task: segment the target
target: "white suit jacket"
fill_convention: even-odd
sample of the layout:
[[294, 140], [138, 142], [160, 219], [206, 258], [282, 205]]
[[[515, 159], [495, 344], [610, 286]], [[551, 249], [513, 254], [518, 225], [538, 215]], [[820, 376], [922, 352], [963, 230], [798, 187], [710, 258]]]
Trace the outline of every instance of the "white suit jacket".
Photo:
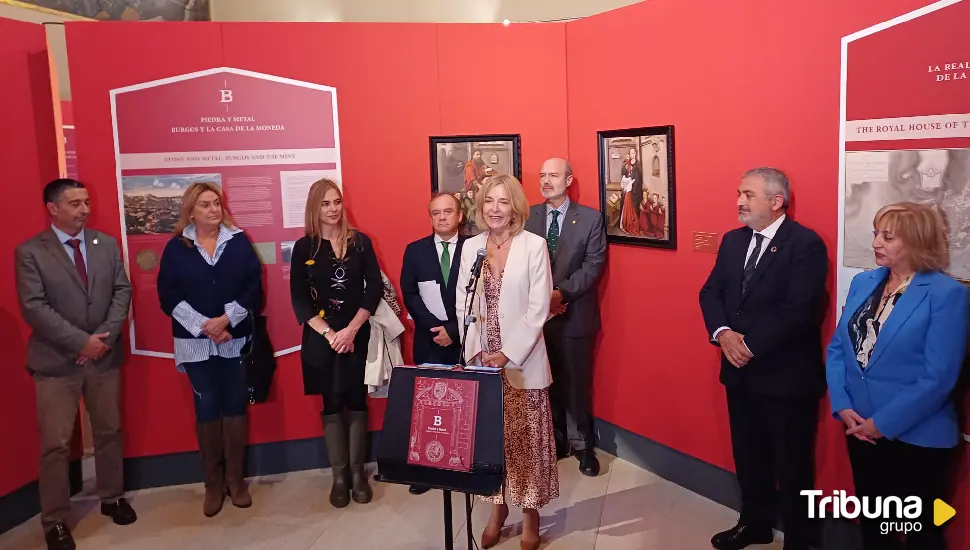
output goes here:
[[[523, 231], [509, 241], [510, 248], [503, 276], [498, 312], [502, 345], [501, 350], [510, 360], [506, 368], [506, 376], [510, 384], [516, 389], [545, 389], [553, 382], [542, 329], [549, 315], [552, 286], [552, 278], [546, 240], [532, 233]], [[478, 250], [486, 247], [487, 232], [465, 240], [462, 251], [456, 293], [456, 316], [461, 324], [466, 314], [466, 289]], [[475, 299], [470, 310], [476, 321], [469, 326], [463, 355], [470, 360], [482, 351], [485, 326], [487, 321], [484, 293], [484, 277], [480, 277], [475, 292]]]

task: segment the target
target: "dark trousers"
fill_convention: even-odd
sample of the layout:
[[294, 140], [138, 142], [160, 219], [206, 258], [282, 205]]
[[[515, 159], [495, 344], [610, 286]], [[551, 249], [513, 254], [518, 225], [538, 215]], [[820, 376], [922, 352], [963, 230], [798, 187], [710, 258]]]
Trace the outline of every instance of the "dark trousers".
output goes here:
[[58, 522], [66, 522], [71, 506], [68, 468], [70, 456], [70, 445], [82, 394], [90, 418], [95, 454], [97, 493], [103, 502], [112, 502], [123, 496], [123, 440], [120, 424], [119, 398], [120, 394], [120, 378], [118, 369], [97, 369], [89, 362], [71, 375], [51, 377], [37, 373], [33, 375], [36, 391], [37, 411], [41, 448], [39, 471], [39, 486], [42, 526], [46, 530]]
[[247, 392], [245, 384], [245, 375], [240, 358], [231, 359], [214, 356], [205, 361], [186, 363], [182, 364], [188, 376], [192, 387], [197, 423], [203, 423], [219, 420], [224, 417], [242, 416], [246, 414]]
[[595, 444], [593, 433], [591, 409], [592, 368], [594, 343], [594, 337], [571, 338], [563, 336], [562, 331], [554, 319], [548, 324], [544, 333], [553, 381], [549, 392], [555, 430], [569, 441], [571, 447], [575, 450], [582, 450]]
[[785, 534], [785, 548], [806, 548], [814, 542], [813, 526], [808, 519], [806, 498], [799, 491], [814, 489], [814, 444], [817, 421], [818, 401], [791, 399], [753, 394], [743, 389], [728, 389], [727, 394], [729, 418], [736, 471], [742, 498], [741, 522], [756, 529], [771, 530], [776, 516], [774, 498], [776, 478], [779, 486], [779, 506]]
[[867, 496], [872, 507], [876, 497], [896, 496], [902, 499], [911, 496], [920, 497], [922, 502], [922, 514], [919, 520], [892, 519], [888, 521], [904, 521], [921, 522], [921, 532], [909, 532], [904, 545], [895, 533], [882, 534], [880, 529], [881, 519], [869, 519], [861, 514], [859, 518], [865, 550], [943, 550], [945, 546], [942, 528], [936, 527], [933, 522], [934, 499], [945, 497], [948, 464], [952, 449], [921, 447], [898, 441], [879, 439], [875, 445], [861, 441], [853, 437], [847, 437], [848, 447], [857, 497]]

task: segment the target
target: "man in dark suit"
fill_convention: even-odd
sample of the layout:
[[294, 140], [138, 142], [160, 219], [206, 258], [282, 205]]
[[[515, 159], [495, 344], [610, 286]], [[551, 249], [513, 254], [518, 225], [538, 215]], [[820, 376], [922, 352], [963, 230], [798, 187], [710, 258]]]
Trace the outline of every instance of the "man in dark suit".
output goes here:
[[825, 393], [825, 377], [821, 338], [821, 325], [826, 305], [827, 249], [819, 235], [786, 216], [791, 191], [787, 175], [774, 168], [757, 168], [745, 174], [740, 185], [737, 203], [739, 219], [746, 226], [724, 234], [713, 270], [700, 292], [700, 302], [709, 340], [722, 349], [720, 380], [726, 389], [734, 458], [742, 499], [740, 521], [734, 528], [713, 536], [712, 545], [719, 550], [738, 550], [752, 544], [771, 543], [775, 509], [772, 504], [776, 477], [780, 488], [780, 508], [785, 534], [785, 550], [806, 550], [814, 540], [801, 491], [814, 489], [814, 441], [819, 398]]
[[595, 455], [591, 405], [592, 372], [595, 337], [600, 328], [600, 316], [596, 289], [605, 262], [606, 236], [602, 213], [568, 200], [567, 191], [573, 180], [571, 164], [565, 159], [553, 158], [544, 162], [540, 174], [541, 191], [547, 202], [532, 207], [525, 229], [546, 238], [551, 260], [554, 286], [550, 309], [554, 317], [547, 322], [544, 331], [553, 379], [550, 395], [556, 434], [558, 455], [563, 458], [574, 452], [578, 458], [580, 471], [587, 476], [597, 476], [601, 467]]
[[[415, 364], [437, 364], [454, 365], [460, 361], [460, 337], [459, 326], [456, 316], [456, 289], [462, 246], [465, 238], [459, 235], [459, 228], [462, 221], [461, 205], [454, 195], [446, 193], [437, 193], [430, 202], [429, 209], [433, 231], [431, 235], [410, 243], [405, 250], [400, 281], [404, 303], [410, 316], [414, 321], [413, 354], [412, 358]], [[411, 486], [411, 494], [421, 494], [428, 491], [427, 487]]]
[[41, 521], [49, 550], [74, 550], [75, 543], [66, 523], [71, 508], [68, 469], [70, 446], [81, 395], [91, 420], [95, 453], [97, 489], [101, 502], [101, 513], [120, 525], [133, 523], [137, 516], [124, 497], [122, 473], [123, 463], [123, 443], [119, 413], [120, 381], [119, 369], [124, 357], [120, 338], [129, 309], [131, 289], [116, 240], [109, 236], [86, 227], [90, 209], [87, 189], [76, 180], [60, 179], [49, 183], [44, 189], [44, 200], [52, 219], [52, 225], [16, 249], [16, 283], [22, 316], [32, 330], [27, 349], [27, 368], [35, 381], [41, 448], [39, 479]]

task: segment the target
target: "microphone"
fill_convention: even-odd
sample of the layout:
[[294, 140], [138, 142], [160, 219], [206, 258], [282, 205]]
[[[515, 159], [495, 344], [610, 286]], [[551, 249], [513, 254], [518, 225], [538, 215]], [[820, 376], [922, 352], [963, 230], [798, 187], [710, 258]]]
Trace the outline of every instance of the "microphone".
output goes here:
[[472, 279], [476, 279], [480, 277], [481, 272], [483, 265], [483, 263], [487, 253], [485, 248], [480, 248], [477, 252], [476, 259], [471, 269], [471, 275]]

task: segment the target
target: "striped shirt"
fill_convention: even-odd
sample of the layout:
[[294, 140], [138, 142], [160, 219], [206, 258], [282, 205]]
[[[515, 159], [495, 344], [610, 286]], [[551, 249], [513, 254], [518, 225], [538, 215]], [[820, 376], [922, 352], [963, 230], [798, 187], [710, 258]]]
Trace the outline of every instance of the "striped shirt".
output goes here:
[[[208, 360], [212, 356], [227, 358], [240, 358], [242, 348], [249, 338], [243, 336], [218, 345], [210, 338], [174, 338], [174, 355], [177, 371], [184, 372], [183, 364]], [[192, 241], [203, 258], [210, 266], [214, 266], [219, 260], [227, 242], [242, 229], [230, 229], [221, 225], [214, 256], [210, 256], [197, 240], [196, 228], [191, 223], [183, 231], [182, 236]], [[187, 302], [182, 301], [173, 309], [173, 318], [189, 332], [198, 337], [202, 332], [202, 325], [210, 319], [195, 310]], [[235, 327], [248, 316], [247, 310], [234, 301], [225, 305], [225, 312], [229, 319], [231, 326]]]

